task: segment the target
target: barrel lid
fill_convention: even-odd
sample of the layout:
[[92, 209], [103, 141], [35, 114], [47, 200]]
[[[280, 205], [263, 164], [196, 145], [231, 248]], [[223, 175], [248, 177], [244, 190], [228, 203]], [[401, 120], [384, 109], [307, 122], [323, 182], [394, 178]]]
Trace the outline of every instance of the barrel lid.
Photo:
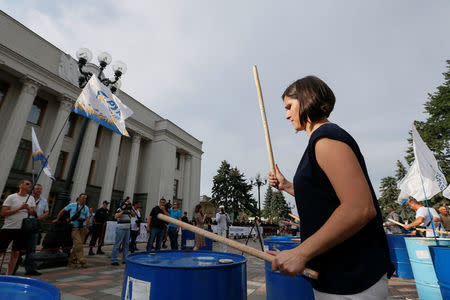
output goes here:
[[171, 268], [219, 268], [242, 264], [248, 260], [243, 256], [230, 253], [215, 252], [209, 251], [160, 251], [158, 252], [146, 252], [129, 255], [127, 259], [127, 263], [135, 264], [152, 267]]
[[60, 297], [60, 293], [58, 289], [51, 284], [41, 280], [31, 278], [27, 278], [15, 276], [0, 275], [0, 283], [1, 299], [34, 299], [38, 300], [59, 299]]

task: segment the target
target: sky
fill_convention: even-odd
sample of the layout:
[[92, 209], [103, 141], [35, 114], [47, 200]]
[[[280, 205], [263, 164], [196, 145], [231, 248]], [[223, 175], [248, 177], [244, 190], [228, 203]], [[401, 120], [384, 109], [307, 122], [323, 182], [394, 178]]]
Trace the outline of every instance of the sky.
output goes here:
[[[291, 82], [308, 75], [316, 75], [327, 83], [336, 95], [336, 106], [329, 119], [347, 130], [357, 141], [365, 158], [371, 180], [378, 193], [381, 178], [395, 174], [395, 161], [403, 159], [408, 144], [406, 140], [413, 121], [426, 119], [423, 104], [444, 80], [442, 74], [447, 69], [446, 60], [450, 59], [450, 40], [447, 33], [450, 28], [450, 2], [409, 0], [387, 1], [269, 1], [263, 0], [231, 1], [102, 1], [14, 1], [0, 0], [1, 9], [63, 51], [75, 57], [75, 52], [82, 47], [89, 48], [95, 55], [107, 50], [115, 60], [122, 60], [128, 65], [128, 72], [122, 77], [122, 89], [162, 117], [170, 120], [203, 142], [201, 177], [201, 194], [211, 195], [213, 178], [223, 160], [238, 168], [249, 179], [259, 174], [265, 177], [270, 169], [252, 70], [253, 64], [258, 66], [275, 160], [287, 178], [291, 180], [308, 141], [306, 132], [295, 133], [290, 122], [286, 120], [281, 94]], [[291, 205], [295, 205], [293, 198], [285, 194]], [[260, 191], [263, 200], [266, 187]], [[256, 187], [253, 192], [257, 200]]]

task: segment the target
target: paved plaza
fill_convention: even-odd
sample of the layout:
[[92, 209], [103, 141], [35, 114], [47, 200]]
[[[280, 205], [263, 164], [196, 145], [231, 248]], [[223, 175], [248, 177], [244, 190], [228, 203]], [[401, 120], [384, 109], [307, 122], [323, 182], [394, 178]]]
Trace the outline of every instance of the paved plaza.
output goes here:
[[[110, 299], [120, 299], [121, 295], [123, 280], [124, 264], [116, 267], [110, 265], [111, 246], [104, 248], [106, 255], [87, 256], [88, 248], [85, 248], [85, 253], [89, 264], [89, 268], [76, 268], [62, 267], [39, 270], [43, 274], [37, 278], [52, 283], [61, 291], [63, 300], [74, 300], [93, 299], [97, 300]], [[247, 288], [248, 300], [266, 300], [264, 261], [245, 254], [248, 260], [247, 265]], [[418, 299], [414, 280], [401, 279], [395, 278], [389, 281], [389, 299]], [[260, 248], [259, 243], [250, 240], [249, 245], [255, 248]], [[19, 276], [24, 276], [25, 269], [21, 266], [16, 274]], [[140, 243], [139, 248], [144, 249], [145, 245]], [[215, 250], [218, 245], [215, 241], [213, 246]], [[229, 251], [235, 253], [240, 252], [230, 249]], [[4, 263], [2, 272], [4, 272], [6, 267]], [[246, 240], [237, 240], [243, 243]]]

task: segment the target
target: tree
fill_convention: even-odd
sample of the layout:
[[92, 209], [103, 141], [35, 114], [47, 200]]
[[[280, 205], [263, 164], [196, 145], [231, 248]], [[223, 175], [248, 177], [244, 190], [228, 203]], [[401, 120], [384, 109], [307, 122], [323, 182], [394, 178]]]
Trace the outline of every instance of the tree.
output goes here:
[[273, 192], [272, 188], [269, 184], [265, 194], [264, 201], [264, 207], [262, 211], [262, 216], [270, 219], [271, 211], [271, 206], [273, 194]]
[[391, 176], [389, 176], [381, 179], [381, 183], [379, 191], [380, 191], [381, 195], [378, 200], [383, 215], [385, 218], [387, 214], [386, 211], [386, 207], [390, 205], [394, 207], [399, 206], [395, 203], [398, 197], [400, 192], [397, 187], [397, 182], [395, 178]]
[[406, 169], [400, 160], [397, 160], [396, 165], [397, 165], [397, 169], [395, 173], [396, 180], [399, 181], [405, 177], [407, 173], [407, 171]]
[[253, 198], [251, 193], [252, 187], [246, 180], [244, 174], [240, 172], [237, 168], [231, 168], [230, 164], [226, 161], [222, 161], [221, 165], [218, 170], [217, 175], [213, 177], [212, 199], [211, 201], [215, 206], [224, 205], [226, 210], [233, 212], [233, 218], [236, 218], [240, 212], [243, 212], [251, 214], [255, 214], [257, 211], [256, 206], [256, 202]]

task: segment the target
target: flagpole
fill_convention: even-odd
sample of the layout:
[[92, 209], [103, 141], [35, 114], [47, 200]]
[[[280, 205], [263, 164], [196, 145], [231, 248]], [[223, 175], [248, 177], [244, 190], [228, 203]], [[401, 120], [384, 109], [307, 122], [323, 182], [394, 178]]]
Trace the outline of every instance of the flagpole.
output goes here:
[[423, 181], [422, 175], [419, 168], [419, 173], [421, 181], [422, 187], [424, 194], [427, 207], [431, 224], [432, 225], [433, 235], [437, 246], [439, 246], [438, 240], [437, 239], [435, 230], [434, 225], [434, 221], [432, 216], [431, 213], [429, 206], [427, 197]]

